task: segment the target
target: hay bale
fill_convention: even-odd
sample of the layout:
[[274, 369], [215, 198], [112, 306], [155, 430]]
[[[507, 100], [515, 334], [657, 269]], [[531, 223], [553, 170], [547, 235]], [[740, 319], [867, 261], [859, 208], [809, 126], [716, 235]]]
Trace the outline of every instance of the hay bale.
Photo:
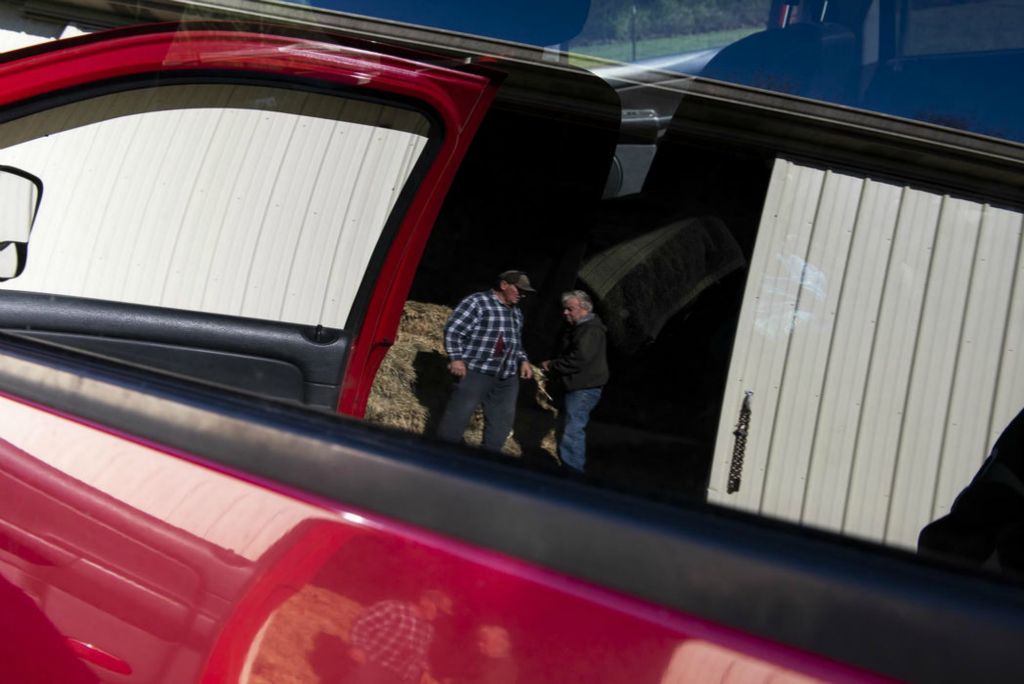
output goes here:
[[[443, 340], [444, 325], [453, 310], [448, 306], [410, 301], [404, 306], [395, 342], [384, 359], [374, 381], [365, 415], [367, 420], [418, 434], [433, 434], [449, 395], [452, 379], [448, 372]], [[545, 399], [539, 404], [524, 384], [521, 392], [514, 433], [505, 443], [503, 453], [521, 457], [524, 448], [540, 449], [554, 459], [555, 449], [553, 409]], [[478, 446], [482, 442], [483, 422], [482, 412], [478, 410], [472, 418], [465, 434], [467, 444]], [[522, 445], [515, 435], [525, 435], [529, 444]]]
[[351, 627], [364, 608], [361, 604], [350, 598], [308, 583], [281, 604], [274, 612], [264, 627], [262, 636], [257, 638], [248, 681], [252, 684], [316, 684], [322, 680], [312, 665], [317, 656], [317, 650], [325, 644], [330, 645], [333, 653], [347, 649]]
[[443, 407], [450, 382], [447, 377], [443, 343], [443, 325], [452, 311], [449, 307], [408, 301], [404, 308], [395, 342], [389, 350], [376, 375], [365, 414], [367, 420], [419, 434], [426, 434], [428, 427], [434, 427]]

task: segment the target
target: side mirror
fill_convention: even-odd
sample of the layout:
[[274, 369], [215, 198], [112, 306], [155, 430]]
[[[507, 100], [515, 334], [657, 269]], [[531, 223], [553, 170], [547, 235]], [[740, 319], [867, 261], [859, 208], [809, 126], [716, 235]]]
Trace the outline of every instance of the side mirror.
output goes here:
[[42, 182], [34, 176], [17, 168], [6, 166], [0, 166], [0, 282], [14, 278], [21, 274], [27, 262], [27, 252], [29, 236], [42, 197]]

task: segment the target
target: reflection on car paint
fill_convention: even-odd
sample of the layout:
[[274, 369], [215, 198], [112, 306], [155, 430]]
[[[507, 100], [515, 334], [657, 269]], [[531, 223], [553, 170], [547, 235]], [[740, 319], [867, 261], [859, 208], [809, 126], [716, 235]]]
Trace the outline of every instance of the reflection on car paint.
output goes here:
[[[47, 565], [7, 544], [0, 550], [2, 575], [30, 595], [61, 634], [103, 652], [132, 670], [131, 682], [211, 681], [357, 681], [369, 646], [354, 636], [361, 619], [392, 624], [378, 615], [399, 605], [403, 615], [423, 615], [416, 650], [408, 642], [400, 647], [426, 655], [403, 663], [403, 672], [420, 671], [439, 681], [567, 682], [676, 681], [677, 673], [721, 668], [722, 659], [753, 664], [775, 673], [794, 672], [834, 681], [865, 676], [840, 666], [533, 567], [359, 511], [344, 510], [323, 502], [297, 500], [288, 490], [278, 491], [7, 399], [0, 399], [0, 422], [7, 426], [3, 441], [0, 524], [52, 559]], [[97, 664], [97, 658], [82, 658], [105, 681], [121, 681], [115, 671]], [[712, 646], [680, 648], [694, 638]], [[394, 662], [385, 658], [376, 667], [390, 667]]]

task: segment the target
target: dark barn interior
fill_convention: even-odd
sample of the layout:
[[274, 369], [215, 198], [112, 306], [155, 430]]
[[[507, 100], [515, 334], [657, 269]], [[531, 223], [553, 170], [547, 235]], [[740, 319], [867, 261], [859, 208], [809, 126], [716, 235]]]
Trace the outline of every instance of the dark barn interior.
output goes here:
[[[524, 302], [526, 349], [535, 365], [552, 354], [561, 329], [560, 293], [577, 287], [589, 291], [609, 331], [610, 380], [588, 426], [588, 476], [610, 486], [668, 498], [705, 496], [726, 374], [750, 256], [771, 167], [771, 156], [689, 134], [683, 108], [662, 131], [645, 124], [636, 132], [621, 116], [617, 93], [601, 80], [571, 71], [573, 89], [589, 88], [591, 108], [564, 105], [555, 82], [546, 95], [512, 81], [485, 121], [452, 188], [418, 270], [409, 300], [454, 306], [466, 294], [493, 286], [496, 274], [511, 267], [526, 270], [538, 291]], [[543, 414], [525, 382], [521, 390], [516, 429], [526, 463], [544, 469], [555, 464], [550, 455], [540, 450], [537, 414]], [[620, 177], [608, 179], [617, 147], [620, 153], [632, 146], [657, 147], [650, 167], [624, 169], [646, 178], [622, 178], [622, 166], [615, 162]], [[442, 407], [448, 387], [442, 356], [415, 372], [432, 380], [431, 406]], [[636, 264], [625, 277], [620, 277], [623, 257]], [[623, 196], [616, 189], [631, 184], [643, 189]], [[517, 99], [530, 98], [530, 108], [518, 106]], [[537, 107], [537, 98], [544, 96], [546, 107]]]

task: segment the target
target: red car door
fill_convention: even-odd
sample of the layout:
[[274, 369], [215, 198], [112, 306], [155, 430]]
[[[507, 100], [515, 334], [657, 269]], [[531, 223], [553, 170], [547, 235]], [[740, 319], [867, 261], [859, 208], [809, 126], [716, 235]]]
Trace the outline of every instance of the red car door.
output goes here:
[[[302, 146], [297, 161], [344, 168], [348, 152], [362, 165], [386, 163], [388, 151], [374, 155], [375, 142], [406, 125], [415, 156], [400, 191], [364, 248], [366, 264], [350, 264], [345, 287], [359, 289], [343, 329], [334, 332], [221, 316], [184, 305], [141, 308], [128, 295], [102, 301], [87, 290], [2, 292], [6, 328], [72, 347], [216, 381], [219, 372], [237, 362], [236, 380], [291, 384], [300, 402], [359, 413], [401, 309], [402, 296], [452, 177], [496, 88], [490, 76], [436, 66], [427, 61], [383, 54], [361, 44], [343, 45], [267, 29], [157, 26], [88, 36], [11, 55], [0, 67], [0, 103], [6, 113], [5, 160], [41, 182], [44, 209], [114, 203], [132, 192], [114, 184], [107, 198], [86, 196], [84, 176], [107, 173], [116, 180], [129, 174], [130, 156], [139, 155], [143, 165], [164, 165], [180, 176], [174, 151], [154, 152], [163, 135], [201, 146], [205, 137], [200, 120], [145, 134], [139, 112], [185, 117], [212, 111], [217, 118], [204, 159], [242, 148], [235, 174], [265, 162], [253, 149]], [[87, 662], [100, 678], [118, 681], [185, 681], [197, 678], [221, 625], [258, 574], [254, 556], [203, 538], [226, 519], [216, 514], [198, 528], [167, 521], [186, 499], [209, 486], [202, 475], [168, 489], [170, 473], [117, 463], [122, 449], [75, 437], [63, 453], [92, 473], [77, 472], [39, 455], [61, 441], [63, 419], [52, 416], [32, 430], [46, 445], [13, 428], [2, 435], [3, 491], [11, 503], [0, 514], [0, 565], [12, 598], [12, 621], [39, 626], [14, 641], [36, 655], [7, 658], [12, 678], [59, 682], [90, 678], [79, 662]], [[35, 231], [28, 250], [30, 267], [56, 273], [63, 246], [49, 253], [44, 232], [60, 222], [65, 229], [89, 232], [80, 208]], [[250, 140], [231, 138], [223, 109], [256, 119], [282, 115], [297, 120], [292, 128], [255, 125]], [[202, 175], [227, 176], [226, 168], [198, 167], [177, 203], [193, 206], [216, 185], [203, 186]], [[295, 185], [277, 194], [315, 204], [317, 194], [344, 193], [345, 175], [318, 181], [324, 190], [307, 192]], [[261, 190], [220, 185], [247, 202], [288, 182], [281, 165]], [[163, 501], [156, 510], [123, 502], [124, 487]], [[30, 149], [51, 139], [78, 135], [78, 142], [40, 154]], [[140, 236], [122, 235], [136, 241], [130, 260], [139, 260], [146, 220], [126, 220]], [[263, 234], [297, 220], [286, 215], [277, 226], [267, 226], [268, 206], [262, 213]], [[358, 156], [337, 138], [361, 135]], [[58, 171], [77, 167], [76, 180], [63, 184]], [[164, 193], [167, 180], [157, 181], [148, 202]], [[302, 132], [319, 124], [327, 131], [317, 139]], [[79, 254], [81, 261], [103, 262], [106, 254]], [[367, 189], [356, 184], [350, 192], [354, 204]], [[212, 500], [204, 496], [186, 505], [207, 508]], [[373, 232], [367, 219], [349, 232]], [[271, 537], [258, 555], [282, 544]], [[242, 94], [228, 103], [220, 95], [231, 90]], [[115, 212], [107, 211], [100, 224], [119, 220]], [[168, 258], [165, 248], [154, 252], [162, 263]], [[363, 184], [389, 180], [378, 173]], [[154, 234], [174, 225], [154, 223]], [[212, 221], [199, 229], [224, 229]], [[325, 275], [324, 288], [338, 286]], [[35, 324], [18, 318], [38, 315]], [[120, 138], [135, 141], [114, 148]]]
[[182, 30], [166, 25], [112, 31], [12, 53], [0, 67], [0, 106], [7, 112], [4, 139], [6, 169], [37, 179], [43, 197], [30, 238], [20, 248], [27, 253], [27, 267], [5, 285], [0, 326], [33, 337], [275, 397], [360, 415], [376, 369], [391, 342], [411, 279], [452, 177], [495, 93], [497, 77], [474, 66], [472, 72], [437, 65], [443, 58], [383, 53], [362, 42], [331, 43], [292, 31], [201, 26]]

